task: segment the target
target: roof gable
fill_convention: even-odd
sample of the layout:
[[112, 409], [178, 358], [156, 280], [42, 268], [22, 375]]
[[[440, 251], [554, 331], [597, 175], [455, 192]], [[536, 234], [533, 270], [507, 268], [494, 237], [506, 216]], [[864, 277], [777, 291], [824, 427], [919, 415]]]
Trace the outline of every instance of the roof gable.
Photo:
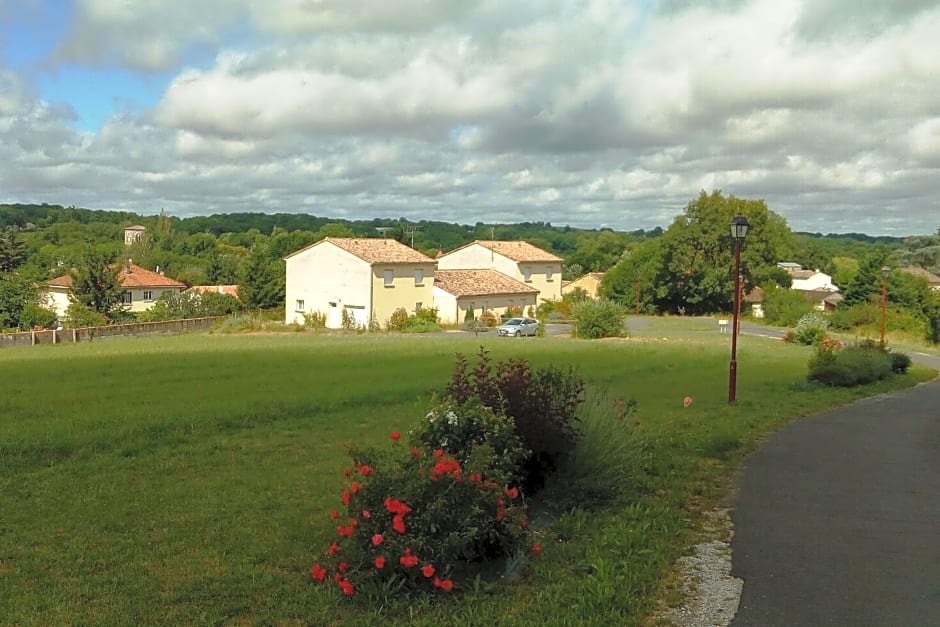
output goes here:
[[524, 241], [514, 240], [510, 241], [494, 240], [477, 240], [456, 249], [450, 253], [475, 245], [479, 245], [516, 262], [563, 262], [563, 259], [553, 254]]
[[455, 296], [473, 296], [519, 294], [537, 294], [538, 290], [497, 271], [489, 269], [466, 269], [462, 270], [436, 270], [434, 274], [434, 286], [443, 290]]
[[323, 244], [331, 244], [371, 264], [386, 263], [428, 263], [435, 264], [435, 260], [402, 243], [390, 238], [336, 238], [328, 237], [288, 255], [285, 260]]

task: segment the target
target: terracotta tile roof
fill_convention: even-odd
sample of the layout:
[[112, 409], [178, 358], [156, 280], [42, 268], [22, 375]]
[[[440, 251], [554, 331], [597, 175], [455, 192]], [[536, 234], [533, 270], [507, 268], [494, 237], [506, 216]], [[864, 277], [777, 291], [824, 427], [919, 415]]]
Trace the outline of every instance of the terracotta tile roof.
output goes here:
[[130, 226], [124, 227], [124, 230], [146, 230], [146, 227], [141, 225], [134, 225]]
[[238, 285], [201, 285], [199, 286], [192, 286], [183, 292], [186, 293], [217, 293], [229, 295], [238, 298]]
[[383, 263], [436, 263], [433, 259], [393, 239], [387, 238], [336, 238], [328, 237], [289, 255], [284, 259], [292, 257], [313, 247], [326, 243], [331, 243], [372, 264]]
[[553, 254], [524, 241], [476, 240], [461, 248], [474, 244], [478, 244], [510, 259], [517, 262], [562, 262], [563, 259]]
[[808, 300], [815, 302], [828, 302], [834, 305], [843, 300], [844, 298], [841, 293], [825, 290], [793, 290], [801, 294]]
[[[186, 288], [185, 284], [162, 275], [133, 264], [124, 264], [118, 275], [121, 286], [125, 288], [141, 288], [145, 287], [166, 288]], [[50, 280], [47, 284], [52, 287], [72, 287], [73, 281], [69, 273]]]
[[489, 269], [465, 269], [463, 270], [436, 270], [434, 274], [434, 286], [456, 296], [470, 296], [520, 294], [537, 294], [538, 290], [497, 271]]

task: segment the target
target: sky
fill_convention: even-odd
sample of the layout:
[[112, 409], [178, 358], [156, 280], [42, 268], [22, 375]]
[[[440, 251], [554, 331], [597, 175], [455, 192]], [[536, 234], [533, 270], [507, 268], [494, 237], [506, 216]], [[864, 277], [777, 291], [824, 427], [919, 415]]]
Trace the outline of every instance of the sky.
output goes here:
[[668, 225], [701, 190], [763, 200], [795, 230], [828, 233], [862, 232], [874, 235], [932, 234], [940, 228], [940, 0], [185, 0], [0, 0], [0, 202], [42, 203], [187, 216], [251, 211], [301, 213], [347, 219], [400, 218], [473, 224], [542, 221], [583, 228], [646, 229]]

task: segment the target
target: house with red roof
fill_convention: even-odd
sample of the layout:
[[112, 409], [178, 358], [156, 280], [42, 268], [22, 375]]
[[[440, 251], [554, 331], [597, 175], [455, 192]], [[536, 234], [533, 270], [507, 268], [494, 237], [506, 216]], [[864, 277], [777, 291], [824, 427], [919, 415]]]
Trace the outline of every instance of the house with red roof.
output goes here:
[[476, 240], [441, 256], [437, 261], [440, 270], [492, 269], [538, 290], [537, 303], [547, 300], [560, 301], [562, 296], [562, 258], [524, 241]]
[[459, 324], [465, 320], [468, 311], [473, 318], [488, 310], [497, 315], [517, 309], [523, 313], [537, 305], [538, 289], [495, 270], [489, 269], [459, 269], [457, 270], [437, 270], [434, 274], [434, 304], [437, 308], [440, 321], [445, 324]]
[[[123, 303], [127, 311], [138, 312], [149, 310], [160, 296], [166, 292], [179, 293], [186, 289], [186, 285], [163, 274], [149, 270], [128, 261], [122, 266], [118, 276], [119, 284], [124, 288]], [[67, 310], [72, 301], [73, 279], [69, 273], [50, 280], [47, 285], [46, 296], [47, 303], [57, 314], [60, 319], [64, 317]]]
[[434, 306], [433, 295], [435, 260], [394, 239], [386, 238], [338, 238], [328, 237], [286, 256], [285, 323], [304, 324], [306, 315], [317, 313], [325, 315], [327, 328], [342, 328], [344, 316], [353, 326], [367, 328], [373, 323], [386, 326], [395, 309], [404, 308], [410, 315], [423, 307]]

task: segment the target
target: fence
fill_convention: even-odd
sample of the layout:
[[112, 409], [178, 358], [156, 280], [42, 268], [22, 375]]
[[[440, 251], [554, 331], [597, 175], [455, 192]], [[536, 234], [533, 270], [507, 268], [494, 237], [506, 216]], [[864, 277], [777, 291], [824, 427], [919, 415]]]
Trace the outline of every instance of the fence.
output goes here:
[[21, 346], [32, 346], [40, 344], [54, 344], [83, 342], [114, 337], [181, 333], [209, 329], [227, 316], [212, 317], [154, 322], [148, 322], [70, 329], [32, 331], [0, 334], [0, 349]]

